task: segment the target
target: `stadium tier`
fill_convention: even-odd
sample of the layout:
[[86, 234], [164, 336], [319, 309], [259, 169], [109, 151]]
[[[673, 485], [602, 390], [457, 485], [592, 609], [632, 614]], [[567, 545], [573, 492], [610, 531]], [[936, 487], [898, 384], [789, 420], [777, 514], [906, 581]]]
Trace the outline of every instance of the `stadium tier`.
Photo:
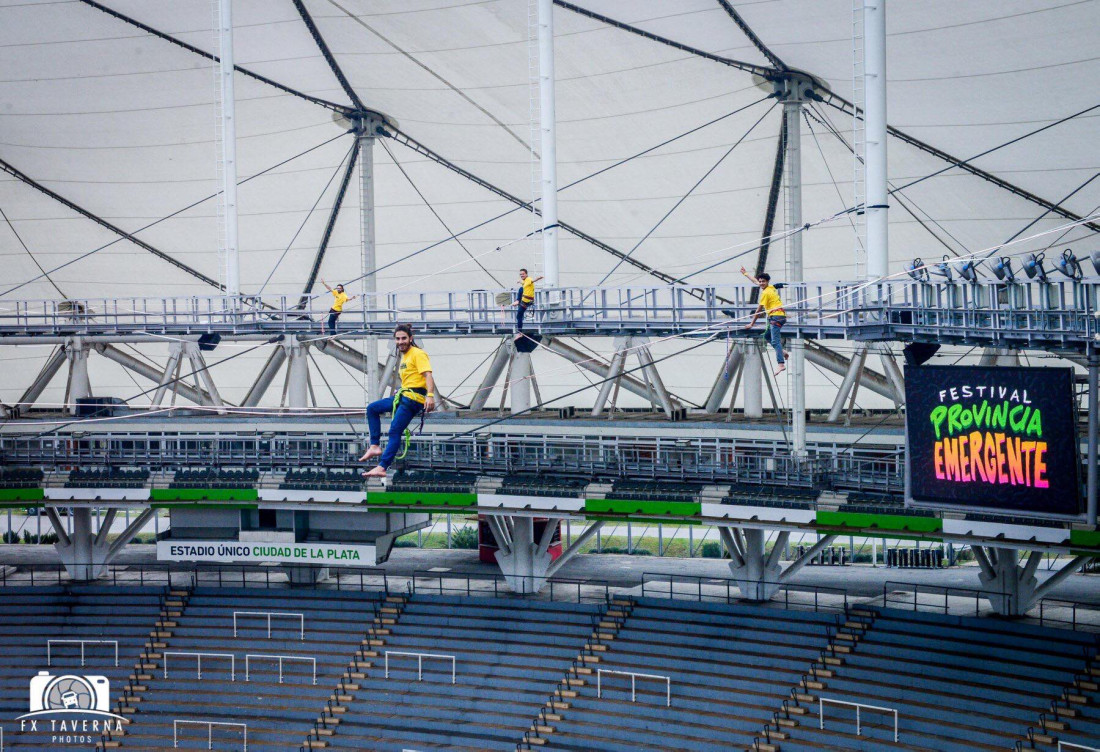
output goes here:
[[[767, 605], [615, 596], [590, 604], [477, 595], [458, 596], [304, 588], [76, 585], [2, 588], [0, 648], [0, 712], [12, 719], [26, 712], [27, 688], [39, 671], [104, 678], [111, 683], [109, 709], [121, 717], [121, 730], [95, 736], [100, 750], [243, 749], [266, 751], [323, 748], [396, 751], [412, 749], [517, 750], [536, 748], [617, 752], [632, 750], [934, 750], [941, 752], [1035, 748], [1096, 741], [1098, 635], [1013, 622], [859, 606], [797, 610]], [[6, 749], [54, 748], [50, 736], [6, 722]]]

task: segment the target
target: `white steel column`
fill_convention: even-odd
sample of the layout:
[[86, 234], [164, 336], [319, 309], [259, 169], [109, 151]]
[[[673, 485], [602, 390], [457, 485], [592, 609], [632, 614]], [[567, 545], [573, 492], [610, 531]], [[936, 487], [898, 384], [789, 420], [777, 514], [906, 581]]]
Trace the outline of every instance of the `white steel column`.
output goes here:
[[531, 353], [527, 353], [515, 351], [512, 356], [512, 363], [509, 376], [510, 402], [512, 415], [530, 410], [532, 406], [531, 395], [533, 366], [531, 357]]
[[78, 338], [74, 338], [65, 346], [65, 353], [69, 363], [67, 398], [70, 414], [77, 415], [77, 399], [91, 397], [92, 393], [88, 371], [88, 363], [89, 347]]
[[[787, 238], [790, 282], [794, 291], [804, 279], [802, 232], [798, 231], [802, 224], [801, 150], [800, 146], [802, 91], [800, 80], [792, 79], [788, 84], [787, 100], [783, 103], [787, 129], [787, 152], [785, 156], [785, 168], [787, 175], [787, 229], [792, 232]], [[806, 452], [805, 363], [804, 342], [796, 337], [790, 341], [790, 360], [788, 372], [792, 389], [791, 400], [793, 444], [792, 451], [795, 457], [804, 457]], [[788, 299], [787, 303], [797, 305], [797, 301]]]
[[237, 174], [235, 154], [235, 127], [234, 62], [233, 41], [232, 0], [219, 0], [220, 75], [222, 115], [221, 120], [222, 139], [223, 193], [222, 197], [225, 215], [225, 272], [226, 294], [234, 299], [240, 296], [240, 278], [237, 216]]
[[761, 418], [763, 414], [762, 379], [762, 359], [759, 346], [754, 342], [749, 342], [745, 346], [743, 373], [744, 415], [748, 418]]
[[288, 382], [287, 403], [290, 408], [308, 408], [308, 346], [295, 340], [286, 346], [288, 358]]
[[868, 279], [880, 279], [888, 274], [888, 215], [886, 61], [886, 33], [885, 12], [886, 0], [863, 0], [864, 26], [864, 67], [866, 152], [865, 163], [866, 188], [867, 266]]
[[[361, 122], [361, 129], [358, 136], [360, 148], [360, 201], [362, 257], [362, 282], [361, 295], [365, 320], [372, 320], [371, 312], [377, 308], [377, 281], [375, 273], [376, 268], [374, 179], [373, 168], [374, 120], [368, 117]], [[379, 377], [375, 369], [367, 369], [366, 377], [367, 403], [380, 399]], [[378, 338], [373, 336], [364, 338], [365, 359], [369, 363], [377, 362], [378, 355]]]
[[547, 287], [557, 287], [559, 283], [558, 254], [556, 148], [555, 119], [555, 98], [553, 0], [538, 0], [539, 89], [540, 93], [541, 171], [541, 196], [543, 232], [543, 273]]

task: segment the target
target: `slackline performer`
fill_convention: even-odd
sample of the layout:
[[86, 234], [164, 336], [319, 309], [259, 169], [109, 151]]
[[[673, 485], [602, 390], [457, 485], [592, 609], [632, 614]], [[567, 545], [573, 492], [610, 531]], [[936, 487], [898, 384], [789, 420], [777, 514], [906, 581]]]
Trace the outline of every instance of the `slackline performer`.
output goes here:
[[762, 273], [756, 277], [749, 275], [744, 266], [739, 271], [754, 284], [758, 285], [761, 291], [757, 308], [745, 330], [751, 330], [762, 313], [766, 312], [767, 326], [765, 332], [765, 337], [775, 349], [778, 366], [774, 374], [777, 375], [785, 370], [785, 354], [782, 346], [781, 335], [781, 330], [787, 319], [782, 301], [776, 289], [771, 283], [770, 274]]
[[344, 288], [342, 284], [337, 284], [335, 288], [331, 287], [321, 278], [322, 285], [334, 296], [333, 304], [330, 309], [327, 324], [329, 334], [336, 335], [336, 322], [342, 312], [344, 304], [355, 299], [359, 296], [350, 296], [345, 293]]
[[519, 270], [520, 283], [515, 300], [512, 304], [517, 307], [516, 318], [516, 333], [514, 338], [517, 342], [523, 335], [523, 322], [527, 310], [534, 303], [535, 295], [535, 283], [543, 279], [542, 275], [532, 279], [524, 267]]
[[[361, 473], [364, 478], [385, 478], [388, 468], [398, 456], [404, 440], [407, 451], [408, 426], [417, 415], [421, 415], [421, 426], [425, 415], [435, 408], [434, 394], [435, 386], [430, 360], [426, 352], [415, 345], [411, 324], [397, 324], [394, 334], [396, 346], [402, 357], [399, 369], [401, 385], [392, 399], [384, 398], [370, 403], [367, 408], [367, 418], [370, 436], [370, 446], [359, 460], [364, 462], [380, 456], [379, 464], [368, 472]], [[385, 451], [380, 448], [381, 428], [380, 415], [392, 412]]]

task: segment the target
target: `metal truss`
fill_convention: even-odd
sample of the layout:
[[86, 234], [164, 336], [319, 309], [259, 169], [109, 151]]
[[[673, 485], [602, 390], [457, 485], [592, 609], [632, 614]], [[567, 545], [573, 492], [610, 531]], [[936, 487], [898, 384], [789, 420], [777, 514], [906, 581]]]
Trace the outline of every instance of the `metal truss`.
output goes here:
[[[1100, 337], [1100, 280], [1011, 283], [985, 281], [969, 284], [906, 282], [798, 283], [785, 288], [789, 320], [783, 334], [802, 339], [844, 339], [854, 341], [920, 341], [1002, 348], [1059, 349], [1083, 352]], [[300, 308], [300, 298], [267, 298], [261, 306], [242, 307], [235, 298], [194, 296], [177, 298], [132, 298], [14, 301], [12, 310], [0, 315], [0, 344], [57, 343], [74, 336], [109, 342], [151, 341], [213, 333], [237, 339], [267, 339], [275, 335], [317, 335], [325, 310]], [[540, 291], [524, 330], [539, 335], [701, 337], [737, 332], [756, 308], [748, 287], [570, 287]], [[440, 337], [499, 337], [513, 332], [512, 316], [496, 302], [496, 290], [384, 293], [370, 312], [346, 312], [339, 322], [339, 339], [390, 335], [396, 323], [413, 321], [421, 335]]]

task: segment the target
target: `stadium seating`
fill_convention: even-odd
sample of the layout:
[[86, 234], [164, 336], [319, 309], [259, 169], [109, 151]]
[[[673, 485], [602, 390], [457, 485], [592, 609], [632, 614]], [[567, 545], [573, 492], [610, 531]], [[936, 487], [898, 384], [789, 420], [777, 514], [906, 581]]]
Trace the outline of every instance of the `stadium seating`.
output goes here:
[[603, 697], [597, 699], [595, 687], [585, 687], [548, 738], [547, 748], [620, 752], [631, 750], [687, 750], [746, 749], [787, 697], [791, 689], [828, 643], [828, 628], [836, 623], [836, 615], [781, 610], [758, 606], [703, 603], [642, 598], [634, 608], [597, 664], [597, 668], [670, 677], [671, 707], [666, 706], [666, 684], [661, 680], [637, 679], [637, 702], [631, 702], [630, 677], [608, 674], [601, 678]]
[[506, 495], [519, 495], [553, 497], [574, 497], [581, 496], [587, 484], [585, 480], [556, 475], [544, 474], [513, 474], [504, 477], [501, 485], [496, 493]]
[[[94, 584], [72, 584], [63, 586], [5, 587], [0, 593], [0, 715], [5, 721], [5, 748], [33, 747], [40, 749], [51, 748], [47, 732], [21, 734], [10, 720], [29, 711], [29, 681], [40, 671], [48, 671], [53, 675], [71, 674], [105, 676], [110, 681], [112, 710], [160, 612], [166, 588], [162, 587], [117, 587]], [[81, 645], [74, 643], [54, 643], [49, 648], [49, 665], [47, 654], [47, 641], [52, 639], [81, 640], [110, 640], [118, 642], [118, 663], [116, 667], [114, 645], [89, 643], [84, 646], [85, 660], [81, 666]]]
[[[900, 748], [961, 752], [1011, 749], [1029, 726], [1038, 726], [1038, 716], [1086, 664], [1086, 655], [1096, 655], [1096, 636], [985, 618], [971, 618], [883, 609], [857, 608], [844, 631], [853, 647], [819, 693], [819, 697], [897, 709]], [[863, 711], [863, 738], [855, 736], [855, 717], [853, 708], [826, 706], [826, 730], [820, 730], [815, 723], [805, 723], [792, 731], [792, 738], [782, 743], [783, 752], [807, 749], [894, 749], [892, 716]]]
[[196, 469], [182, 469], [176, 472], [175, 476], [169, 487], [173, 489], [198, 488], [249, 488], [255, 486], [259, 479], [259, 471], [254, 469], [200, 468]]
[[478, 479], [475, 474], [469, 474], [432, 470], [413, 470], [403, 469], [397, 472], [389, 484], [390, 490], [401, 492], [465, 493], [473, 493]]
[[318, 470], [304, 469], [291, 469], [286, 474], [279, 488], [287, 490], [316, 490], [355, 491], [362, 490], [364, 483], [357, 469], [322, 469]]
[[[198, 588], [180, 600], [179, 616], [170, 618], [160, 638], [162, 659], [146, 681], [133, 724], [121, 740], [124, 749], [171, 746], [174, 719], [247, 723], [249, 751], [297, 749], [331, 697], [365, 635], [379, 603], [379, 594], [322, 590], [270, 590], [255, 588]], [[190, 726], [179, 748], [207, 748], [207, 729]], [[176, 652], [229, 654], [234, 656], [233, 670], [228, 659], [209, 656], [203, 659], [202, 680], [197, 677], [196, 657], [171, 655]], [[283, 682], [279, 682], [279, 660], [269, 657], [247, 659], [248, 655], [297, 657], [316, 660], [316, 684], [310, 661], [283, 659]], [[241, 730], [228, 727], [216, 731], [223, 744], [240, 743]], [[272, 616], [270, 637], [265, 612], [303, 614], [303, 619], [287, 616]], [[233, 612], [257, 612], [251, 615], [239, 614], [235, 637]], [[164, 660], [168, 661], [167, 678], [164, 673]]]
[[64, 487], [71, 488], [142, 488], [147, 484], [149, 477], [149, 470], [139, 468], [88, 468], [72, 470], [69, 475]]
[[513, 751], [592, 633], [594, 620], [600, 610], [596, 606], [535, 601], [415, 595], [404, 607], [383, 650], [455, 655], [455, 681], [452, 685], [452, 663], [445, 659], [426, 659], [423, 664], [423, 680], [418, 680], [417, 657], [391, 655], [388, 680], [382, 663], [376, 663], [368, 678], [360, 681], [364, 700], [351, 703], [329, 744], [340, 749], [418, 749], [426, 747]]
[[44, 475], [41, 469], [35, 468], [4, 467], [0, 469], [0, 488], [30, 488], [39, 487], [42, 483]]
[[608, 494], [609, 498], [628, 500], [652, 500], [693, 502], [703, 486], [699, 484], [673, 483], [642, 480], [627, 480], [621, 479], [615, 481], [612, 490]]

